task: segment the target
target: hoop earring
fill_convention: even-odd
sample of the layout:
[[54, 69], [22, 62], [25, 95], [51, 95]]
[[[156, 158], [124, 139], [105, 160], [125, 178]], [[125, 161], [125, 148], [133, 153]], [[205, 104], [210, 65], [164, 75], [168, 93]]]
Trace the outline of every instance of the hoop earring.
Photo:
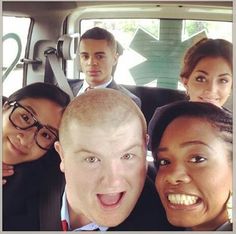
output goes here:
[[228, 200], [227, 201], [226, 205], [228, 218], [229, 222], [232, 223], [232, 192], [230, 191]]

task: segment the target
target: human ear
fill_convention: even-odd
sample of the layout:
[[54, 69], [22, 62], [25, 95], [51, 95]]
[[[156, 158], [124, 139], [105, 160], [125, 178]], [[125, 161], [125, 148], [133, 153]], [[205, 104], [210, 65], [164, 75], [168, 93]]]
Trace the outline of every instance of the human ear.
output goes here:
[[189, 79], [185, 77], [181, 77], [181, 81], [184, 86], [186, 90], [186, 94], [188, 95], [188, 83]]
[[118, 63], [118, 59], [120, 55], [117, 53], [115, 53], [114, 58], [113, 66], [114, 66]]
[[57, 152], [59, 155], [61, 160], [60, 165], [60, 169], [62, 172], [66, 172], [65, 171], [64, 167], [65, 169], [64, 162], [64, 153], [61, 145], [59, 141], [57, 141], [54, 143], [54, 147]]
[[8, 102], [6, 101], [5, 101], [2, 107], [2, 110], [7, 110], [10, 106]]

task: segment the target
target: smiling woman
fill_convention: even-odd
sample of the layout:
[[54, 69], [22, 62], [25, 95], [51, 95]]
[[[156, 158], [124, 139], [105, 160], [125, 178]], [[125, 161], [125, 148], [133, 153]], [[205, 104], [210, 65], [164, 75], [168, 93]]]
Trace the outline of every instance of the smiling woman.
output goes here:
[[[151, 136], [151, 148], [157, 169], [156, 187], [160, 195], [161, 200], [165, 208], [168, 220], [174, 225], [197, 231], [232, 230], [231, 218], [232, 214], [228, 213], [227, 206], [231, 199], [232, 189], [232, 115], [220, 108], [209, 103], [193, 102], [188, 102], [187, 101], [174, 103], [163, 108], [161, 113], [153, 117], [151, 128], [148, 129]], [[183, 132], [183, 126], [186, 126]], [[174, 132], [179, 134], [172, 134]]]
[[222, 39], [210, 39], [204, 38], [194, 45], [188, 49], [184, 57], [183, 66], [180, 75], [182, 81], [186, 89], [187, 94], [191, 102], [192, 101], [209, 102], [218, 106], [221, 107], [225, 104], [231, 93], [233, 80], [233, 74], [232, 76], [233, 66], [233, 48], [232, 43]]
[[[3, 170], [3, 230], [11, 231], [16, 230], [38, 230], [39, 227], [34, 226], [36, 217], [40, 214], [35, 203], [39, 196], [40, 178], [47, 169], [46, 164], [42, 159], [46, 158], [46, 154], [52, 148], [55, 141], [58, 137], [58, 130], [61, 117], [64, 109], [70, 100], [69, 96], [56, 86], [44, 83], [34, 83], [23, 88], [17, 91], [7, 98], [3, 106], [3, 139], [2, 137], [3, 150], [2, 158]], [[49, 157], [53, 160], [52, 155], [47, 155]]]

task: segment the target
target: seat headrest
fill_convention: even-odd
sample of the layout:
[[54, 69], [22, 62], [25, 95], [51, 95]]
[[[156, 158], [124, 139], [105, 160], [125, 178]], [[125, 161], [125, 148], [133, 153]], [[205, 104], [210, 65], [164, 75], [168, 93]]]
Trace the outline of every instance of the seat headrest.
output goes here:
[[58, 40], [57, 45], [57, 54], [61, 57], [67, 60], [71, 60], [75, 59], [76, 55], [76, 52], [80, 35], [79, 33], [74, 33], [76, 34], [65, 34], [61, 36]]

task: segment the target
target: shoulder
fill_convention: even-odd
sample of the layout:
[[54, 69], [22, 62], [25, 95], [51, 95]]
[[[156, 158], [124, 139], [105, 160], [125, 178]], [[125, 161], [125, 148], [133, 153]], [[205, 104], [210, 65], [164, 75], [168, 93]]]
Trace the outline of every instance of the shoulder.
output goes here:
[[138, 96], [134, 95], [134, 94], [124, 87], [122, 85], [118, 84], [113, 80], [107, 87], [108, 88], [110, 88], [115, 89], [120, 91], [131, 98], [141, 109], [141, 100]]
[[85, 80], [81, 79], [68, 79], [68, 82], [71, 88], [74, 95], [76, 96], [83, 84], [83, 81]]

